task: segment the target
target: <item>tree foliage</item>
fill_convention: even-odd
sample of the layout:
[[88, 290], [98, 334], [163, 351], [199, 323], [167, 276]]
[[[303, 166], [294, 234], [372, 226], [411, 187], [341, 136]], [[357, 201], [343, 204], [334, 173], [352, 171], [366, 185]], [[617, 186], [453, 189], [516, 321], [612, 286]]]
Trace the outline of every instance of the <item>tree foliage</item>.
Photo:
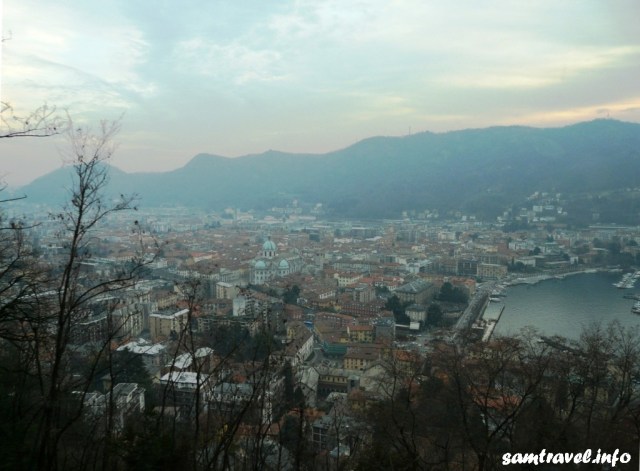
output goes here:
[[454, 287], [450, 282], [444, 282], [437, 296], [438, 300], [446, 302], [459, 303], [466, 303], [468, 300], [468, 296], [464, 290], [458, 287]]
[[490, 342], [469, 343], [464, 340], [443, 346], [435, 351], [429, 362], [430, 374], [420, 376], [419, 384], [410, 380], [424, 372], [423, 367], [393, 373], [401, 378], [398, 390], [372, 407], [368, 414], [373, 432], [371, 445], [358, 461], [357, 469], [463, 469], [484, 470], [501, 469], [502, 454], [546, 450], [553, 453], [591, 448], [609, 452], [630, 453], [630, 470], [638, 465], [637, 444], [640, 437], [640, 413], [637, 390], [632, 385], [640, 370], [640, 332], [636, 329], [626, 329], [615, 323], [605, 327], [597, 325], [584, 329], [579, 341], [573, 344], [559, 338], [541, 342], [538, 333], [530, 330], [513, 337], [499, 337]]
[[438, 326], [442, 323], [443, 317], [443, 313], [441, 307], [437, 303], [433, 303], [429, 305], [427, 312], [427, 325], [434, 326]]
[[289, 304], [297, 304], [298, 298], [301, 291], [299, 285], [294, 285], [290, 287], [287, 287], [283, 295], [283, 299], [284, 303]]
[[396, 322], [402, 324], [409, 324], [410, 320], [406, 313], [406, 309], [409, 303], [402, 303], [397, 295], [393, 295], [386, 300], [385, 306], [385, 310], [393, 312]]

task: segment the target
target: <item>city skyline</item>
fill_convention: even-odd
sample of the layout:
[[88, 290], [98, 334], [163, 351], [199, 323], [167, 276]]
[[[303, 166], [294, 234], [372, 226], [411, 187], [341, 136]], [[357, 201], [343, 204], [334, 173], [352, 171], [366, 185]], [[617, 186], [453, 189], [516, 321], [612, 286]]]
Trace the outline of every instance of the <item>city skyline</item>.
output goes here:
[[[500, 125], [560, 126], [601, 117], [640, 122], [640, 93], [635, 82], [640, 73], [640, 36], [635, 25], [640, 9], [634, 1], [607, 2], [517, 3], [496, 0], [480, 5], [473, 2], [361, 1], [345, 4], [335, 1], [245, 2], [171, 6], [113, 0], [96, 4], [18, 2], [7, 0], [2, 5], [1, 98], [22, 114], [45, 103], [67, 111], [76, 122], [96, 123], [99, 119], [122, 119], [114, 165], [126, 171], [165, 171], [182, 166], [199, 152], [234, 157], [273, 149], [287, 152], [322, 153], [343, 148], [369, 136], [395, 136], [424, 131], [437, 132]], [[62, 165], [63, 138], [40, 139], [7, 139], [2, 142], [2, 180], [17, 187]]]

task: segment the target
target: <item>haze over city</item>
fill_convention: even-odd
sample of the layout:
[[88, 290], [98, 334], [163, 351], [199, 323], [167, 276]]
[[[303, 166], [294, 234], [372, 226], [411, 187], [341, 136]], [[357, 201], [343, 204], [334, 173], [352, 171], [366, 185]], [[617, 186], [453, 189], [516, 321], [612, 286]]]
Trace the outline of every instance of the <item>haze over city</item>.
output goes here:
[[[291, 152], [321, 153], [341, 148], [367, 137], [504, 125], [558, 126], [604, 117], [640, 122], [640, 92], [636, 83], [640, 73], [640, 35], [637, 25], [640, 7], [635, 1], [510, 2], [494, 0], [480, 4], [473, 2], [368, 1], [202, 2], [177, 5], [111, 0], [99, 3], [7, 1], [2, 6], [1, 99], [23, 114], [45, 103], [67, 111], [77, 123], [122, 118], [119, 146], [112, 163], [125, 171], [163, 171], [181, 166], [200, 151], [232, 157], [274, 149]], [[62, 137], [42, 140], [6, 139], [2, 152], [2, 179], [16, 187], [61, 166]]]
[[510, 464], [540, 465], [544, 469], [640, 469], [640, 88], [639, 0], [521, 1], [318, 0], [177, 2], [106, 0], [102, 2], [0, 0], [0, 461], [2, 469], [75, 470], [181, 469], [249, 471], [421, 470], [492, 471]]

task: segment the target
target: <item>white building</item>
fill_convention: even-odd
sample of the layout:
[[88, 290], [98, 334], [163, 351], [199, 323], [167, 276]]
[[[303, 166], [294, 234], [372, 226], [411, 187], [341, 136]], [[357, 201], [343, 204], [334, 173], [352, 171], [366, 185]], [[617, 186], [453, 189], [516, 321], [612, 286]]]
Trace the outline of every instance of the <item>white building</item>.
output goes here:
[[154, 313], [149, 316], [150, 332], [152, 340], [155, 341], [162, 339], [170, 338], [172, 336], [178, 336], [182, 329], [185, 327], [188, 320], [189, 309], [184, 309], [172, 314], [168, 314]]
[[286, 276], [290, 274], [299, 272], [302, 268], [302, 259], [297, 255], [285, 256], [281, 257], [277, 255], [277, 245], [269, 238], [263, 244], [261, 253], [259, 257], [252, 261], [252, 265], [250, 269], [250, 283], [258, 285], [263, 284], [274, 278]]

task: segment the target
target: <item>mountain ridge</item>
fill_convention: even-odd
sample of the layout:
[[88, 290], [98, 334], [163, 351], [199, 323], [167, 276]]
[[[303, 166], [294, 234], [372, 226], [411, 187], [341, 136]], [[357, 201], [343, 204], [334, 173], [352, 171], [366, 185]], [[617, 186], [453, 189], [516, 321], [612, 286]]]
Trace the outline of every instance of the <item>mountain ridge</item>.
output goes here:
[[[428, 131], [397, 137], [373, 136], [341, 149], [321, 154], [307, 154], [272, 151], [232, 158], [206, 153], [197, 154], [182, 167], [168, 172], [146, 173], [111, 172], [112, 191], [119, 193], [138, 193], [144, 206], [181, 205], [216, 210], [231, 206], [243, 209], [263, 209], [286, 204], [293, 199], [309, 204], [322, 203], [332, 214], [348, 217], [396, 217], [403, 209], [471, 210], [475, 212], [499, 213], [499, 208], [518, 201], [535, 191], [551, 191], [577, 193], [640, 186], [640, 124], [604, 119], [600, 119], [557, 128], [538, 128], [523, 126], [501, 126], [435, 133]], [[60, 182], [61, 170], [57, 170], [21, 188], [36, 203], [47, 193], [49, 202], [56, 182]], [[496, 208], [482, 212], [480, 205], [489, 203]]]

